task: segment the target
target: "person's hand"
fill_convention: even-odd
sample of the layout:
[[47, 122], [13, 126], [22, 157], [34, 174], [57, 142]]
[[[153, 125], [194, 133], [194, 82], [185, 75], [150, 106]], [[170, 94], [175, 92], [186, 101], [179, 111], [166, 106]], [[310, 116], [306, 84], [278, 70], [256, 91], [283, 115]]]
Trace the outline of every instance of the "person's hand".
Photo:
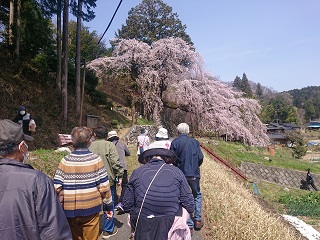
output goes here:
[[122, 178], [119, 178], [117, 184], [119, 186], [123, 185], [122, 184]]
[[110, 211], [106, 211], [106, 214], [108, 219], [112, 218], [113, 215], [113, 211], [111, 209]]
[[122, 185], [122, 178], [118, 178], [117, 185], [120, 186]]

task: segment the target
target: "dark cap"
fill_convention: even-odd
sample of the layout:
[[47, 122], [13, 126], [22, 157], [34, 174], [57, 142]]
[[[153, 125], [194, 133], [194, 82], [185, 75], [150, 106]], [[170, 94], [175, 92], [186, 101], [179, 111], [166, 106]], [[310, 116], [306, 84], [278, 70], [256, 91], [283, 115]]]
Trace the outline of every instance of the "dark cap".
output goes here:
[[18, 111], [25, 110], [27, 109], [23, 106], [19, 106], [18, 109]]
[[8, 119], [3, 119], [5, 120], [0, 120], [0, 149], [7, 149], [14, 146], [18, 144], [23, 140], [32, 141], [34, 140], [34, 138], [28, 135], [24, 134], [22, 129], [20, 125], [16, 123], [15, 123]]
[[146, 133], [146, 129], [145, 128], [141, 128], [140, 131], [141, 135], [142, 134]]
[[177, 156], [173, 151], [162, 148], [152, 148], [154, 149], [149, 149], [145, 151], [141, 154], [139, 156], [138, 161], [141, 163], [145, 163], [147, 158], [149, 158], [155, 156], [162, 156], [166, 157], [171, 158], [172, 162], [176, 162], [177, 158]]

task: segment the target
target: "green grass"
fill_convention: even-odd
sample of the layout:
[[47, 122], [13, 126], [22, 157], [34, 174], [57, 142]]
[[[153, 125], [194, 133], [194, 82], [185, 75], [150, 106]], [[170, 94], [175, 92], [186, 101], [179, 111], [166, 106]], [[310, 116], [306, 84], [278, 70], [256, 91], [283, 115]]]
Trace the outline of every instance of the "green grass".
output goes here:
[[136, 155], [137, 151], [137, 148], [135, 144], [131, 144], [127, 146], [131, 154], [130, 156], [126, 157], [128, 172], [128, 179], [130, 175], [131, 175], [132, 171], [140, 166], [140, 163], [138, 161], [138, 156]]
[[320, 216], [320, 193], [316, 192], [300, 192], [299, 194], [295, 194], [295, 195], [287, 193], [284, 194], [279, 197], [279, 202], [285, 205], [285, 207], [290, 215], [297, 216], [318, 217]]
[[256, 184], [259, 190], [259, 196], [270, 206], [276, 211], [282, 214], [287, 214], [297, 216], [304, 221], [312, 226], [320, 232], [320, 192], [312, 192], [298, 189], [288, 188], [271, 183], [261, 181]]
[[306, 171], [307, 168], [311, 168], [313, 173], [320, 173], [320, 164], [307, 162], [300, 159], [296, 159], [292, 157], [292, 148], [276, 146], [274, 156], [271, 156], [266, 148], [245, 146], [245, 145], [239, 143], [235, 143], [216, 140], [210, 140], [204, 143], [208, 148], [213, 150], [216, 154], [232, 163], [235, 166], [240, 167], [241, 162], [250, 162], [264, 165], [277, 167], [284, 168], [288, 168], [294, 170]]
[[53, 150], [42, 149], [38, 149], [31, 152], [29, 157], [27, 161], [27, 163], [31, 165], [36, 169], [44, 173], [50, 177], [53, 178], [54, 175], [59, 163], [63, 157], [67, 155], [69, 153], [67, 152], [56, 152]]
[[137, 121], [136, 125], [154, 125], [154, 122], [143, 118], [138, 118]]

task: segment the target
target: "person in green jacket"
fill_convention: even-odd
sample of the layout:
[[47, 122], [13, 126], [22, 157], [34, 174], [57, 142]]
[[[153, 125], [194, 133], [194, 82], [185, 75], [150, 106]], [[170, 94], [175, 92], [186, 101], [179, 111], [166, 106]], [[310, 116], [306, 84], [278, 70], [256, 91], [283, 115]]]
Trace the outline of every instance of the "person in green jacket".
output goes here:
[[[104, 163], [107, 170], [113, 201], [113, 214], [114, 212], [114, 201], [116, 193], [115, 189], [115, 184], [121, 186], [122, 181], [122, 177], [124, 173], [124, 170], [120, 162], [119, 157], [117, 150], [115, 146], [112, 142], [106, 140], [108, 131], [106, 127], [100, 126], [94, 129], [94, 136], [96, 140], [92, 142], [89, 148], [90, 151], [100, 156]], [[103, 224], [102, 228], [103, 228], [102, 238], [107, 239], [110, 237], [115, 235], [118, 231], [114, 224], [114, 217], [108, 219], [108, 218], [104, 213], [103, 218]]]

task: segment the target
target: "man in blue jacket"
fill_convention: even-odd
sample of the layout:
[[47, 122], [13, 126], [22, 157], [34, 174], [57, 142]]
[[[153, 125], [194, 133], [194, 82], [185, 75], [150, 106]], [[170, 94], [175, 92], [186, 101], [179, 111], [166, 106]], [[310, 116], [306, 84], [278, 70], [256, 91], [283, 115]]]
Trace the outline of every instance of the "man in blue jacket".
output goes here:
[[188, 220], [188, 225], [190, 229], [194, 228], [199, 231], [203, 226], [202, 215], [202, 194], [200, 190], [200, 165], [202, 164], [204, 156], [200, 148], [200, 144], [196, 139], [188, 137], [189, 131], [189, 125], [185, 123], [181, 123], [177, 126], [177, 130], [180, 135], [172, 141], [170, 149], [178, 156], [179, 160], [177, 164], [186, 177], [192, 192], [195, 204], [194, 221], [191, 219]]
[[20, 125], [6, 119], [7, 120], [0, 120], [0, 211], [0, 239], [8, 239], [15, 240], [28, 239], [32, 240], [49, 239], [72, 240], [72, 237], [68, 222], [59, 201], [51, 179], [40, 171], [35, 170], [29, 165], [24, 163], [28, 155], [28, 147], [25, 141], [32, 141], [33, 137], [24, 134]]

